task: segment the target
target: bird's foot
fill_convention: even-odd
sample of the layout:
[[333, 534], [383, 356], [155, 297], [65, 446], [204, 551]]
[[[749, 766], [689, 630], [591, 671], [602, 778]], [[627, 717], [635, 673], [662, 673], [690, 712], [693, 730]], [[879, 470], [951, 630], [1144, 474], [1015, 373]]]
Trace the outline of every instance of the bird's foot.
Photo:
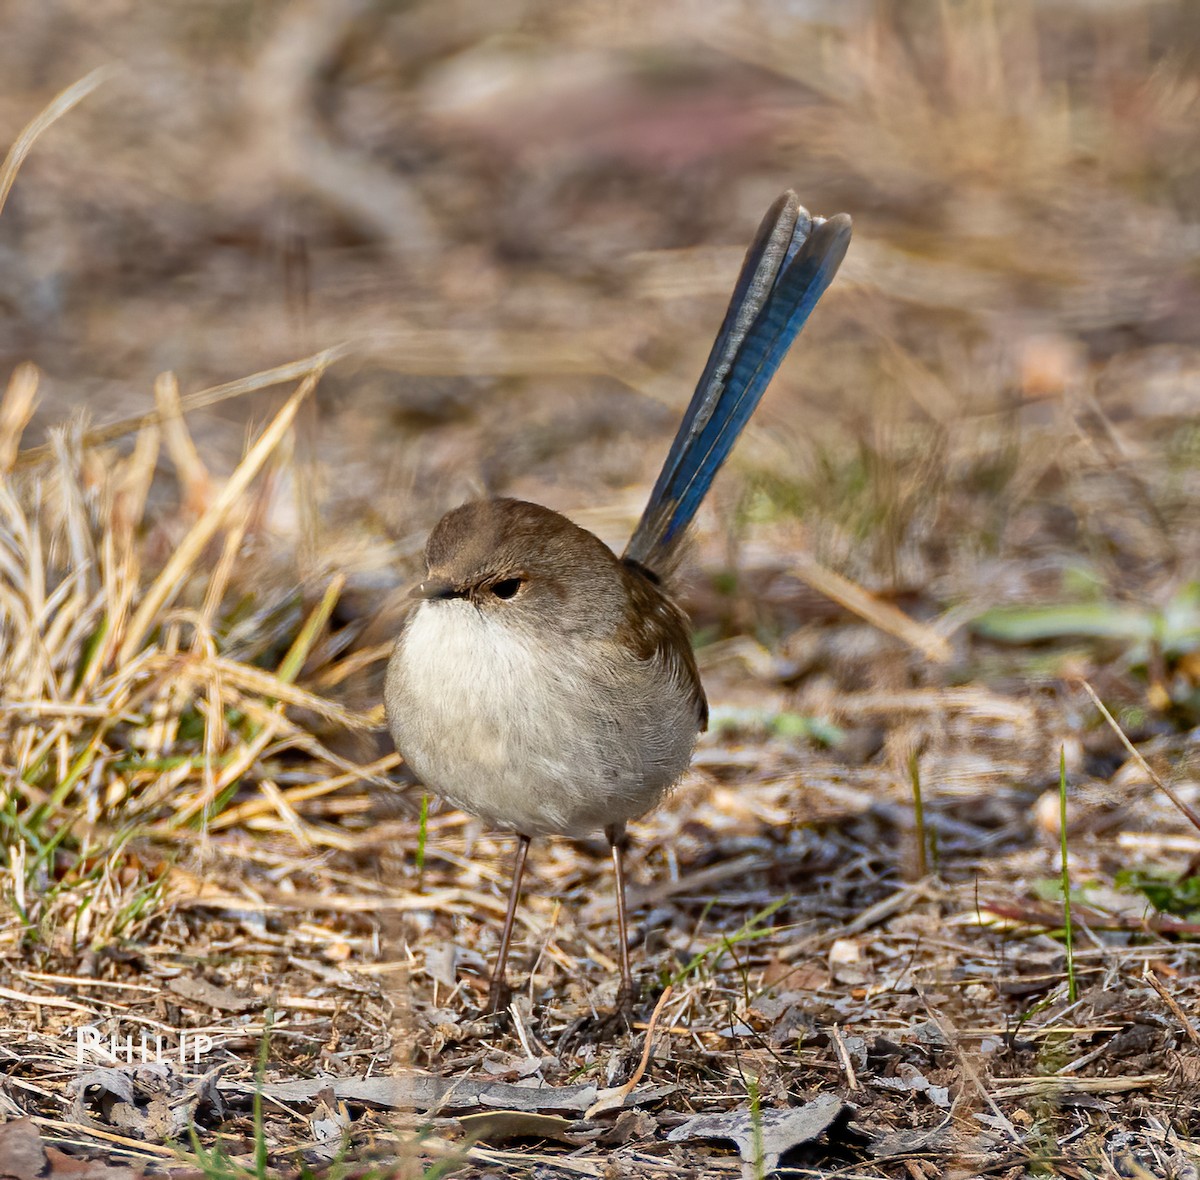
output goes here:
[[637, 986], [623, 983], [618, 991], [614, 1007], [611, 1011], [590, 1012], [574, 1020], [559, 1038], [558, 1047], [559, 1052], [569, 1052], [589, 1043], [600, 1043], [613, 1040], [632, 1032], [635, 1005], [637, 998]]
[[493, 978], [484, 1015], [501, 1019], [506, 1016], [513, 997], [512, 989], [503, 978]]

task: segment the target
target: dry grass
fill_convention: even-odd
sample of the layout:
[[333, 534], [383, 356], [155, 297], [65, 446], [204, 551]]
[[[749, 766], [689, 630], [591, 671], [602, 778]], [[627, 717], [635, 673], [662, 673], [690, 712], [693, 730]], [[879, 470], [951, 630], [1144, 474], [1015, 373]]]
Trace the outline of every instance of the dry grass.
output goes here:
[[[199, 14], [129, 18], [130, 70], [65, 91], [0, 171], [9, 382], [0, 406], [0, 1000], [0, 1149], [26, 1114], [46, 1145], [147, 1167], [199, 1167], [208, 1178], [333, 1166], [332, 1175], [750, 1176], [727, 1144], [690, 1136], [690, 1115], [738, 1115], [763, 1134], [818, 1095], [836, 1094], [855, 1110], [790, 1155], [787, 1176], [1191, 1176], [1199, 1159], [1195, 833], [1155, 787], [1155, 776], [1194, 806], [1200, 634], [1194, 585], [1197, 524], [1197, 28], [1183, 1], [1095, 7], [972, 3], [874, 6], [815, 25], [751, 3], [689, 14], [687, 49], [662, 13], [529, 4], [513, 40], [489, 9], [302, 7], [210, 27]], [[619, 544], [636, 514], [740, 254], [735, 232], [784, 183], [822, 212], [845, 206], [858, 223], [850, 259], [706, 509], [686, 590], [714, 721], [680, 790], [637, 828], [632, 865], [638, 968], [648, 992], [638, 1029], [609, 1043], [561, 1038], [615, 990], [612, 887], [596, 849], [536, 844], [513, 957], [523, 983], [504, 1029], [478, 1019], [502, 906], [508, 842], [449, 812], [422, 824], [380, 727], [378, 676], [425, 529], [448, 504], [481, 487], [544, 499]], [[169, 1066], [81, 1070], [73, 1031], [84, 1023], [121, 1037], [164, 1037]], [[1078, 1000], [1067, 999], [1057, 853], [1058, 753], [1066, 754]], [[1, 115], [16, 133], [36, 112], [15, 57]], [[32, 47], [49, 34], [18, 13], [7, 42]], [[208, 1038], [200, 1063], [178, 1061], [179, 1039]], [[1135, 752], [1101, 719], [1081, 679], [1103, 700]], [[58, 236], [64, 261], [53, 283], [39, 270]], [[55, 46], [87, 44], [88, 12]], [[522, 1119], [479, 1114], [527, 1100]]]

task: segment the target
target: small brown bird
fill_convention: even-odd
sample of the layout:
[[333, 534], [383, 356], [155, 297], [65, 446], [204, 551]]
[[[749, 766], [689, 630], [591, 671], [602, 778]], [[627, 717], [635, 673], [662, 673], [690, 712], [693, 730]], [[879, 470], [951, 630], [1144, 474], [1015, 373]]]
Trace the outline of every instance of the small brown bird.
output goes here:
[[511, 891], [488, 1003], [493, 1012], [507, 1004], [506, 963], [528, 845], [532, 836], [606, 833], [614, 861], [622, 979], [619, 1007], [627, 1006], [634, 995], [626, 925], [623, 855], [626, 823], [648, 812], [683, 774], [707, 719], [707, 705], [691, 647], [689, 622], [663, 585], [677, 563], [679, 544], [713, 478], [845, 254], [851, 234], [850, 217], [811, 218], [790, 191], [771, 206], [748, 253], [712, 352], [639, 525], [621, 558], [591, 533], [550, 509], [506, 497], [469, 503], [444, 515], [427, 540], [425, 578], [411, 593], [418, 602], [398, 638], [388, 669], [385, 697], [389, 725], [398, 750], [425, 786], [459, 807], [519, 836]]

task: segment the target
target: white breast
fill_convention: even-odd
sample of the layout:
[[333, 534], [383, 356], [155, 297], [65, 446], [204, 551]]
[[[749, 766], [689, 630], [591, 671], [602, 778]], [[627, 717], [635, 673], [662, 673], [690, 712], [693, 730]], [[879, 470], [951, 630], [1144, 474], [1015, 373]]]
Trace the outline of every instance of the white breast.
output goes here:
[[569, 635], [530, 635], [480, 611], [466, 599], [421, 603], [402, 633], [389, 666], [386, 699], [390, 725], [398, 749], [426, 786], [492, 824], [531, 835], [557, 833], [578, 835], [644, 814], [686, 769], [695, 741], [697, 721], [691, 695], [660, 662], [638, 660], [613, 642]]

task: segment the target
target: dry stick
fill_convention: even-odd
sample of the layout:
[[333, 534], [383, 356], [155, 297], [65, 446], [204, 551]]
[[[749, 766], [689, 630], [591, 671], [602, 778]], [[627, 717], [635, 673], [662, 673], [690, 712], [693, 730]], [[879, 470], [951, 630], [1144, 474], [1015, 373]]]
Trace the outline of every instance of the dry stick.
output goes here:
[[[964, 1051], [957, 1031], [943, 1015], [932, 1006], [927, 996], [918, 985], [917, 993], [929, 1017], [941, 1033], [945, 1043], [953, 1049], [966, 1083], [970, 1085], [989, 1108], [999, 1127], [1005, 1131], [1013, 1142], [1019, 1144], [1022, 1140], [1015, 1127], [999, 1107], [993, 1095], [989, 1093], [979, 1072], [972, 1063], [970, 1056]], [[967, 1099], [967, 1085], [963, 1085], [953, 1103], [951, 1113], [960, 1112]], [[1062, 1087], [1062, 1082], [1058, 1079], [1058, 1085]]]
[[[319, 376], [330, 365], [352, 353], [355, 347], [347, 342], [304, 358], [227, 383], [200, 390], [179, 399], [179, 410], [185, 413], [210, 406], [219, 402], [310, 376]], [[150, 426], [161, 424], [165, 417], [160, 409], [87, 431], [79, 444], [84, 448], [103, 444]], [[40, 445], [20, 453], [13, 467], [19, 470], [42, 464], [54, 456], [49, 445]]]
[[950, 663], [952, 650], [947, 639], [931, 628], [911, 618], [897, 608], [885, 602], [850, 580], [830, 570], [805, 554], [792, 559], [792, 567], [797, 576], [815, 590], [885, 632], [892, 635], [923, 654], [927, 659], [940, 664]]
[[831, 1035], [834, 1042], [839, 1060], [846, 1078], [848, 1089], [853, 1092], [860, 1088], [850, 1056], [837, 1023], [831, 1025]]
[[331, 580], [318, 604], [305, 620], [288, 651], [280, 662], [275, 674], [283, 682], [292, 684], [300, 673], [318, 637], [332, 615], [346, 583], [345, 573], [338, 573]]
[[624, 1085], [605, 1091], [598, 1095], [597, 1100], [584, 1114], [585, 1121], [599, 1113], [622, 1106], [644, 1075], [654, 1043], [655, 1028], [660, 1015], [673, 990], [672, 985], [667, 985], [656, 1004], [646, 1028], [645, 1038], [642, 1055], [638, 1066], [631, 1077]]
[[[217, 768], [221, 751], [225, 745], [228, 733], [227, 718], [224, 705], [225, 693], [220, 671], [214, 668], [206, 678], [205, 690], [207, 695], [208, 707], [204, 717], [203, 741], [202, 787], [199, 797], [204, 800], [202, 812], [205, 821], [201, 827], [202, 845], [207, 849], [209, 836], [207, 821], [211, 810], [211, 804], [220, 793], [217, 777]], [[234, 536], [238, 538], [236, 544], [239, 549], [245, 521], [244, 517], [237, 520], [226, 536], [225, 554], [235, 548]], [[197, 628], [193, 646], [198, 655], [202, 637], [212, 648], [211, 656], [215, 657], [215, 639], [210, 631]]]
[[[213, 386], [181, 397], [179, 407], [186, 413], [319, 372], [349, 356], [363, 355], [387, 362], [403, 372], [427, 375], [554, 376], [605, 373], [624, 381], [622, 370], [607, 359], [610, 350], [596, 348], [574, 333], [562, 333], [548, 339], [545, 332], [491, 332], [422, 329], [369, 334], [343, 341], [310, 356], [224, 384]], [[79, 445], [88, 449], [165, 421], [161, 408], [85, 432]], [[18, 470], [41, 464], [54, 457], [50, 446], [40, 445], [18, 454], [14, 467]]]
[[[201, 638], [208, 636], [211, 619], [219, 602], [245, 527], [245, 518], [237, 520], [227, 536], [225, 548], [206, 595], [202, 629], [197, 630], [192, 650], [208, 672], [209, 698], [208, 723], [205, 727], [204, 790], [192, 803], [188, 814], [193, 814], [198, 806], [207, 807], [217, 796], [227, 775], [219, 782], [213, 773], [217, 749], [223, 742], [222, 680], [226, 680], [238, 686], [240, 679], [236, 672], [249, 666], [216, 657], [215, 650], [207, 653], [200, 650]], [[304, 624], [275, 675], [249, 668], [252, 683], [259, 684], [262, 696], [278, 701], [274, 688], [277, 683], [289, 685], [299, 671], [319, 631], [324, 625], [332, 611], [345, 580], [342, 574], [334, 578], [321, 603]], [[301, 822], [273, 784], [269, 785], [264, 780], [263, 789], [272, 801], [283, 800], [277, 809], [285, 825], [297, 832], [296, 824]], [[308, 701], [322, 711], [325, 703], [309, 695]], [[307, 834], [296, 837], [304, 844], [311, 844]], [[206, 816], [204, 831], [206, 839], [210, 824]], [[242, 759], [234, 759], [234, 765], [240, 765]], [[303, 693], [302, 689], [292, 689], [293, 693]], [[268, 724], [269, 737], [274, 732]]]
[[37, 1007], [48, 1007], [89, 1013], [94, 1010], [84, 1005], [61, 997], [32, 994], [0, 987], [0, 998], [15, 1003], [31, 1004]]
[[[472, 890], [454, 887], [432, 893], [377, 896], [301, 893], [265, 900], [243, 894], [196, 892], [176, 896], [172, 902], [179, 909], [203, 908], [241, 913], [284, 914], [299, 913], [310, 910], [326, 913], [372, 913], [378, 911], [404, 913], [417, 910], [476, 916], [481, 909], [492, 912], [495, 919], [504, 917], [505, 905], [494, 897]], [[529, 920], [518, 910], [518, 920], [529, 926]], [[55, 1001], [55, 1006], [66, 1006], [66, 1002]], [[6, 989], [0, 988], [0, 998], [4, 998]]]
[[[280, 819], [285, 828], [299, 846], [307, 850], [312, 850], [315, 841], [310, 837], [308, 826], [283, 797], [279, 787], [273, 780], [264, 777], [259, 780], [258, 786], [263, 796], [270, 804], [273, 811]], [[207, 836], [207, 822], [204, 832]]]
[[73, 1144], [94, 1150], [95, 1145], [91, 1140], [96, 1139], [137, 1150], [123, 1152], [122, 1155], [132, 1155], [136, 1158], [144, 1157], [148, 1159], [163, 1158], [178, 1160], [180, 1152], [174, 1147], [168, 1148], [103, 1130], [98, 1125], [86, 1126], [81, 1124], [33, 1115], [30, 1119], [37, 1127], [56, 1131], [69, 1132], [80, 1137], [74, 1139], [57, 1137], [55, 1142]]
[[248, 517], [243, 514], [232, 522], [226, 533], [221, 553], [208, 583], [196, 627], [196, 637], [193, 642], [193, 650], [199, 652], [199, 637], [201, 632], [212, 635], [218, 610], [222, 602], [240, 555], [248, 523]]
[[100, 678], [112, 668], [112, 658], [121, 641], [141, 582], [141, 557], [137, 540], [138, 525], [144, 520], [146, 504], [158, 461], [161, 433], [156, 426], [138, 433], [131, 455], [117, 466], [118, 478], [110, 493], [112, 527], [104, 529], [102, 561], [106, 621], [103, 639], [76, 686], [75, 697], [80, 700], [90, 699]]
[[187, 426], [182, 407], [177, 377], [171, 372], [163, 372], [154, 381], [154, 392], [157, 411], [161, 417], [164, 440], [167, 452], [175, 467], [176, 477], [181, 488], [184, 506], [188, 512], [202, 513], [209, 496], [213, 481], [207, 467], [203, 461]]
[[37, 389], [40, 375], [36, 365], [26, 362], [17, 366], [12, 374], [0, 405], [0, 475], [11, 470], [18, 454], [20, 439], [32, 415], [37, 403]]
[[832, 943], [835, 939], [852, 937], [896, 914], [904, 911], [917, 902], [936, 895], [934, 881], [924, 879], [901, 888], [863, 911], [852, 921], [840, 927], [807, 936], [781, 949], [777, 954], [781, 961], [788, 962], [826, 943]]
[[276, 735], [277, 728], [286, 722], [281, 707], [271, 711], [266, 722], [252, 740], [238, 747], [209, 786], [199, 795], [177, 806], [170, 825], [177, 830], [198, 813], [204, 813], [204, 831], [207, 831], [207, 810], [218, 795], [249, 770], [260, 757]]
[[0, 211], [2, 211], [19, 169], [39, 136], [98, 87], [118, 73], [116, 67], [107, 66], [98, 68], [58, 94], [39, 114], [22, 129], [0, 167]]
[[[220, 557], [206, 587], [201, 611], [194, 630], [192, 652], [198, 658], [215, 659], [214, 621], [236, 563], [248, 525], [248, 514], [240, 513], [230, 524], [226, 532]], [[210, 801], [216, 799], [218, 791], [215, 770], [218, 760], [218, 752], [226, 742], [227, 720], [222, 703], [224, 696], [220, 670], [213, 667], [206, 679], [208, 707], [203, 730], [202, 798]], [[209, 832], [207, 822], [202, 829], [202, 840], [207, 842]], [[186, 435], [186, 428], [180, 418], [177, 425]], [[204, 813], [208, 819], [207, 804]], [[197, 500], [197, 508], [203, 505]]]
[[528, 1035], [521, 1018], [518, 1004], [514, 1001], [508, 1008], [519, 1040], [526, 1054], [527, 1059], [536, 1059], [529, 1042]]
[[[394, 648], [394, 639], [390, 639], [385, 642], [353, 652], [339, 660], [336, 664], [329, 665], [313, 674], [309, 682], [313, 690], [326, 690], [337, 686], [351, 675], [372, 664], [388, 659]], [[382, 719], [377, 723], [382, 725]]]
[[295, 708], [306, 709], [338, 725], [355, 730], [367, 730], [375, 728], [369, 718], [281, 679], [276, 674], [221, 656], [214, 656], [210, 661], [228, 683], [242, 691], [268, 698]]
[[[353, 355], [367, 355], [398, 367], [402, 372], [429, 375], [566, 375], [607, 373], [624, 382], [623, 370], [606, 359], [610, 350], [590, 346], [575, 333], [562, 333], [549, 339], [544, 332], [481, 333], [476, 330], [419, 330], [372, 333], [341, 342], [305, 358], [181, 397], [179, 406], [186, 413], [304, 377]], [[165, 420], [161, 408], [89, 430], [79, 444], [85, 448], [101, 445]], [[39, 465], [53, 458], [50, 446], [38, 445], [18, 454], [14, 466], [19, 470]]]
[[[1107, 1076], [1091, 1076], [1064, 1078], [1053, 1075], [1036, 1075], [995, 1079], [1000, 1084], [994, 1092], [994, 1098], [1055, 1095], [1067, 1092], [1082, 1093], [1121, 1093], [1139, 1089], [1153, 1089], [1161, 1085], [1168, 1075], [1164, 1072], [1154, 1074]], [[999, 1109], [993, 1105], [994, 1112]]]
[[135, 654], [159, 613], [181, 588], [185, 574], [221, 526], [225, 517], [237, 502], [291, 426], [300, 405], [316, 386], [319, 374], [313, 373], [306, 378], [263, 432], [204, 514], [196, 522], [172, 555], [148, 591], [132, 620], [117, 658], [118, 665], [123, 664]]
[[[528, 1175], [530, 1167], [537, 1169], [535, 1174], [547, 1174], [551, 1171], [567, 1172], [589, 1180], [600, 1180], [613, 1173], [608, 1169], [602, 1170], [596, 1165], [558, 1153], [531, 1153], [525, 1147], [518, 1151], [489, 1149], [473, 1146], [464, 1153], [467, 1163], [482, 1162], [491, 1166], [486, 1174], [500, 1174], [496, 1169], [503, 1166], [503, 1174], [516, 1175], [523, 1171]], [[461, 1142], [451, 1146], [446, 1140], [436, 1141], [431, 1138], [421, 1138], [422, 1150], [429, 1153], [431, 1143], [445, 1144], [440, 1160], [451, 1159], [457, 1171], [464, 1156]]]
[[1171, 787], [1151, 768], [1142, 755], [1134, 746], [1086, 679], [1078, 678], [1079, 682], [1090, 697], [1108, 724], [1117, 735], [1131, 756], [1151, 779], [1196, 828], [1200, 831], [1200, 815]]
[[1200, 1036], [1192, 1022], [1175, 999], [1169, 992], [1153, 971], [1148, 961], [1143, 964], [1142, 977], [1160, 996], [1179, 1022], [1189, 1040], [1195, 1045], [1200, 1047]]
[[[392, 753], [357, 770], [330, 777], [318, 782], [281, 790], [281, 797], [292, 807], [312, 799], [320, 797], [364, 779], [380, 775], [400, 764], [399, 754]], [[210, 821], [210, 829], [214, 831], [239, 824], [272, 810], [272, 805], [263, 798], [252, 798], [227, 809]]]

